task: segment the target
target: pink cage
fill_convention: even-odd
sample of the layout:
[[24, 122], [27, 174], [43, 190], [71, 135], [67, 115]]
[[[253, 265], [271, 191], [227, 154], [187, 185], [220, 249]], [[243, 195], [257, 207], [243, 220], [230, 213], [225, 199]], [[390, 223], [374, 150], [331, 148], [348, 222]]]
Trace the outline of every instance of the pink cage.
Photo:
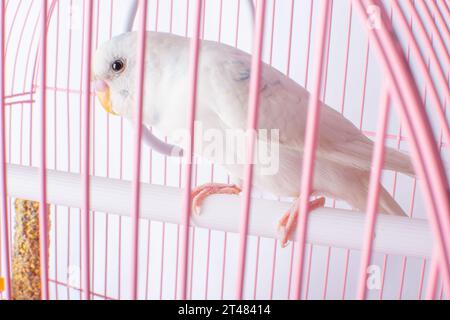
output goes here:
[[[17, 0], [1, 0], [0, 26], [1, 44], [4, 51], [0, 62], [1, 138], [1, 255], [0, 274], [6, 285], [0, 297], [10, 299], [13, 276], [12, 265], [15, 225], [14, 199], [19, 198], [48, 203], [40, 212], [40, 287], [42, 299], [421, 299], [447, 298], [450, 284], [450, 214], [449, 187], [445, 165], [450, 140], [446, 107], [449, 100], [449, 2], [444, 0], [387, 1], [373, 0], [334, 1], [294, 0], [287, 1], [267, 0], [248, 1], [244, 0]], [[280, 199], [251, 188], [252, 166], [247, 163], [242, 197], [226, 196], [213, 197], [205, 202], [204, 213], [190, 222], [190, 186], [212, 181], [228, 182], [227, 172], [211, 163], [186, 161], [161, 155], [140, 143], [142, 132], [120, 118], [106, 113], [99, 107], [91, 85], [92, 54], [100, 44], [132, 27], [137, 12], [135, 24], [140, 36], [145, 29], [172, 33], [191, 38], [190, 79], [187, 123], [192, 133], [195, 113], [200, 39], [222, 42], [253, 54], [252, 75], [259, 75], [263, 60], [311, 91], [304, 159], [302, 172], [313, 172], [320, 99], [335, 108], [375, 141], [367, 213], [355, 212], [344, 202], [327, 199], [326, 206], [308, 215], [308, 196], [300, 199], [300, 216], [296, 239], [285, 248], [279, 248], [272, 217], [288, 208], [290, 199]], [[418, 179], [382, 170], [384, 144], [409, 152], [411, 156]], [[410, 217], [376, 215], [380, 180]], [[258, 111], [258, 76], [251, 76], [248, 128], [255, 129]], [[302, 175], [300, 195], [310, 195], [312, 176]], [[138, 77], [139, 106], [137, 120], [142, 119], [143, 71]], [[142, 66], [146, 37], [139, 37], [139, 60]], [[185, 158], [192, 159], [192, 140], [185, 151]], [[252, 158], [255, 143], [249, 139], [248, 159]], [[44, 245], [47, 236], [51, 239], [48, 247]]]

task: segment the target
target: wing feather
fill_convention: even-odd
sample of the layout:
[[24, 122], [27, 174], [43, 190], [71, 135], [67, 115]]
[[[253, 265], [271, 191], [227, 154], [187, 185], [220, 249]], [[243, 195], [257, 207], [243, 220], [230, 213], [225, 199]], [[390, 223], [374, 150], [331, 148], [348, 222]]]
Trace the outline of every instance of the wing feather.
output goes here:
[[[241, 51], [231, 47], [210, 43], [203, 48], [202, 57], [207, 57], [203, 62], [208, 65], [202, 71], [207, 77], [202, 80], [208, 82], [216, 101], [212, 107], [224, 123], [231, 128], [246, 129], [251, 67], [251, 56]], [[304, 136], [306, 124], [308, 104], [310, 95], [308, 91], [282, 73], [266, 64], [263, 64], [262, 77], [260, 92], [261, 96], [259, 118], [259, 129], [279, 129], [280, 143], [285, 146], [295, 149], [302, 152], [304, 148]], [[348, 166], [366, 170], [370, 169], [371, 155], [373, 144], [355, 125], [329, 106], [322, 104], [321, 108], [318, 157]]]

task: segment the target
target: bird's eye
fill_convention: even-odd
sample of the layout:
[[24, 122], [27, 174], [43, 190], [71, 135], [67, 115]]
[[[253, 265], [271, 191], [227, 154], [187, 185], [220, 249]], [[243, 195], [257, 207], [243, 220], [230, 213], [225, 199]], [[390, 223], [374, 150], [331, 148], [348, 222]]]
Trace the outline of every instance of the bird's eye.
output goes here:
[[123, 70], [125, 66], [124, 62], [122, 60], [118, 59], [119, 60], [115, 60], [112, 64], [111, 67], [114, 72], [118, 73], [122, 71], [124, 71]]

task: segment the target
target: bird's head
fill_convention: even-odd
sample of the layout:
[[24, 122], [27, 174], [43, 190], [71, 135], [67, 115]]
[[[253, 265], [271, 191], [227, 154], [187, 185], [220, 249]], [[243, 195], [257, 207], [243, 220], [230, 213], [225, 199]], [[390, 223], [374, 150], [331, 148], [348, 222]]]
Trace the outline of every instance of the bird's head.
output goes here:
[[93, 64], [93, 79], [96, 93], [101, 104], [107, 112], [116, 115], [126, 115], [129, 111], [130, 102], [133, 95], [135, 79], [136, 49], [136, 33], [127, 33], [113, 38], [101, 46], [94, 55]]

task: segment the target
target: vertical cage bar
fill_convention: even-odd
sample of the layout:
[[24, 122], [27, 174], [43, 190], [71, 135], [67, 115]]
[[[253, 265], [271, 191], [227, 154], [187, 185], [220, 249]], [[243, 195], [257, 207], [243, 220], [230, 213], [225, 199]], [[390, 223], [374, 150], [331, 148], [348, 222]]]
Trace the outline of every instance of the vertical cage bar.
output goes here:
[[201, 13], [203, 0], [196, 0], [194, 11], [194, 23], [193, 36], [191, 40], [189, 68], [189, 100], [187, 120], [187, 127], [190, 133], [186, 150], [184, 174], [185, 175], [182, 213], [181, 232], [181, 242], [180, 275], [178, 299], [182, 300], [186, 299], [188, 260], [189, 230], [189, 226], [191, 206], [192, 161], [193, 157], [194, 131], [194, 125], [197, 97], [198, 75], [200, 40]]
[[150, 266], [150, 260], [151, 236], [151, 222], [149, 219], [148, 223], [147, 234], [148, 235], [147, 242], [147, 252], [146, 269], [145, 288], [145, 300], [148, 300], [149, 286]]
[[[307, 35], [308, 33], [307, 39], [305, 64], [304, 85], [305, 88], [308, 88], [309, 80], [309, 73], [310, 61], [311, 47], [312, 25], [314, 5], [315, 2], [312, 0], [310, 0], [309, 12], [308, 17], [308, 28]], [[294, 251], [295, 247], [294, 242], [291, 246], [290, 259], [289, 265], [288, 290], [288, 300], [291, 296], [291, 289], [293, 273], [294, 257]], [[308, 269], [307, 277], [308, 281], [310, 275], [309, 271]], [[311, 245], [310, 247], [312, 252], [313, 245]], [[308, 256], [311, 257], [311, 252]], [[308, 283], [307, 285], [306, 287], [308, 287]], [[306, 295], [307, 297], [307, 292]]]
[[308, 300], [310, 285], [311, 276], [310, 278], [311, 271], [312, 257], [313, 255], [314, 247], [311, 243], [309, 246], [309, 248], [307, 262], [307, 269], [305, 283], [305, 292], [304, 299], [307, 300]]
[[[399, 289], [397, 298], [400, 300], [402, 299], [408, 260], [405, 255], [402, 259], [402, 264], [401, 268]], [[413, 188], [412, 194], [410, 202], [410, 207], [408, 211], [408, 217], [412, 218], [414, 207], [414, 199], [415, 193], [416, 179], [414, 179]], [[393, 179], [393, 185], [391, 194], [394, 200], [397, 192], [398, 172], [394, 172]], [[402, 130], [402, 124], [400, 123], [398, 131], [396, 145], [396, 149], [400, 151], [401, 140]], [[406, 59], [408, 64], [410, 64], [411, 52], [411, 44], [410, 40], [408, 40], [406, 52]], [[409, 20], [404, 28], [407, 32], [412, 31], [413, 27], [412, 16]], [[389, 15], [389, 20], [392, 25], [393, 19], [393, 7], [391, 4]], [[387, 261], [387, 255], [384, 255], [384, 256]], [[426, 101], [426, 94], [425, 92], [425, 97], [424, 101]], [[382, 287], [384, 286], [384, 283], [381, 283]], [[424, 91], [426, 92], [426, 87]]]
[[[344, 69], [342, 83], [342, 94], [340, 102], [340, 114], [344, 115], [345, 102], [347, 95], [347, 88], [348, 74], [349, 64], [350, 46], [352, 31], [352, 27], [353, 11], [352, 2], [349, 2], [349, 8], [348, 23], [346, 37], [344, 59], [345, 63], [344, 64]], [[346, 248], [344, 265], [343, 284], [341, 294], [341, 299], [344, 300], [346, 295], [347, 283], [349, 264], [350, 250]]]
[[[110, 214], [106, 212], [105, 227], [105, 259], [104, 268], [105, 272], [104, 277], [104, 296], [107, 296], [108, 290], [108, 267], [109, 263], [108, 258], [108, 251], [109, 245], [108, 241], [109, 237], [109, 218]], [[107, 134], [106, 135], [106, 174], [109, 179], [110, 177], [110, 120], [111, 114], [108, 113], [107, 116], [106, 130]], [[110, 0], [110, 4], [109, 6], [110, 10], [108, 32], [108, 38], [111, 38], [112, 32], [112, 24], [114, 8], [114, 1]]]
[[[68, 160], [67, 167], [69, 173], [71, 170], [71, 143], [70, 134], [71, 130], [70, 121], [70, 95], [69, 90], [66, 92], [66, 109], [67, 117], [66, 115], [67, 137], [67, 156]], [[70, 87], [70, 81], [72, 54], [72, 30], [73, 29], [69, 28], [68, 43], [68, 55], [66, 83], [66, 87], [69, 89]], [[68, 208], [67, 219], [67, 245], [66, 250], [67, 254], [66, 267], [69, 268], [70, 264], [70, 257], [71, 247], [70, 243], [71, 235], [71, 208]], [[67, 285], [67, 299], [70, 299], [70, 290]], [[73, 25], [72, 16], [69, 16], [69, 25]], [[67, 271], [66, 279], [66, 283], [69, 283], [69, 274]], [[69, 4], [70, 8], [72, 8], [73, 0], [71, 0]]]
[[164, 258], [165, 252], [164, 254], [165, 248], [165, 235], [166, 225], [164, 221], [162, 224], [161, 244], [161, 252], [160, 267], [160, 271], [159, 290], [159, 299], [162, 300], [163, 293], [164, 287], [163, 289], [164, 269]]
[[[195, 250], [196, 236], [196, 228], [194, 227], [192, 227], [192, 231], [191, 244], [191, 252], [190, 263], [190, 267], [188, 267], [188, 270], [190, 270], [190, 274], [189, 278], [190, 282], [189, 293], [189, 299], [193, 300], [192, 299], [192, 297], [194, 282], [194, 276], [193, 278], [194, 272]], [[194, 184], [196, 185], [197, 183], [195, 182]]]
[[341, 300], [345, 300], [346, 295], [347, 283], [349, 266], [350, 250], [346, 248], [344, 266], [344, 270], [342, 284], [341, 296]]
[[220, 0], [219, 5], [219, 10], [218, 33], [218, 42], [221, 43], [222, 38], [222, 28], [223, 10], [223, 0]]
[[304, 86], [307, 90], [308, 89], [309, 77], [309, 66], [311, 49], [311, 45], [312, 25], [313, 15], [314, 3], [316, 3], [312, 0], [310, 0], [310, 4], [308, 18], [308, 29], [307, 46], [307, 51], [305, 62], [305, 67], [304, 82]]
[[134, 154], [133, 192], [133, 203], [131, 219], [132, 229], [132, 238], [131, 277], [131, 299], [136, 300], [138, 287], [138, 266], [139, 234], [139, 222], [140, 200], [140, 184], [141, 162], [141, 149], [142, 127], [144, 91], [145, 69], [146, 30], [147, 12], [148, 0], [139, 0], [139, 6], [140, 10], [139, 15], [139, 31], [138, 35], [139, 39], [138, 46], [138, 64], [136, 78], [137, 76], [137, 90], [136, 90], [138, 99], [135, 111], [135, 125]]
[[424, 258], [422, 262], [422, 263], [419, 280], [419, 287], [417, 293], [417, 300], [422, 300], [423, 287], [424, 283], [425, 275], [426, 264], [427, 262], [425, 258]]
[[255, 264], [254, 279], [253, 296], [253, 300], [256, 300], [256, 297], [257, 291], [259, 266], [260, 261], [259, 256], [260, 258], [260, 247], [261, 237], [259, 237], [257, 238], [256, 251]]
[[[61, 2], [58, 1], [56, 5], [56, 36], [55, 59], [56, 63], [54, 73], [54, 86], [55, 88], [53, 97], [54, 121], [54, 162], [54, 166], [55, 170], [58, 170], [58, 134], [57, 130], [58, 126], [57, 123], [58, 115], [57, 100], [58, 92], [56, 89], [58, 86], [58, 75], [59, 67], [58, 69], [59, 55], [60, 27], [60, 6]], [[54, 205], [54, 233], [54, 255], [53, 260], [54, 266], [55, 292], [55, 299], [58, 300], [59, 299], [58, 280], [58, 218], [58, 206]], [[22, 142], [20, 145], [22, 146]]]
[[258, 120], [258, 114], [260, 97], [259, 90], [261, 82], [262, 64], [262, 56], [264, 29], [266, 2], [265, 0], [261, 0], [257, 2], [256, 11], [256, 17], [254, 27], [254, 35], [251, 73], [247, 124], [248, 134], [246, 163], [245, 167], [243, 191], [243, 203], [240, 221], [240, 232], [238, 262], [238, 272], [236, 282], [236, 299], [241, 300], [243, 296], [243, 288], [245, 272], [245, 263], [247, 244], [247, 239], [251, 198], [253, 171], [253, 163], [256, 135]]
[[[91, 240], [92, 246], [90, 250], [91, 257], [92, 273], [90, 278], [90, 282], [94, 296], [95, 287], [95, 283], [96, 269], [95, 271], [96, 263], [95, 261], [96, 257], [95, 253], [96, 237], [96, 217], [97, 215], [95, 211], [92, 211], [90, 215], [92, 226], [92, 236]], [[95, 176], [96, 174], [96, 167], [95, 163], [97, 146], [96, 145], [96, 132], [95, 128], [96, 122], [96, 108], [94, 107], [92, 111], [92, 126], [93, 124], [92, 133], [92, 161], [93, 165], [92, 170], [92, 175]], [[93, 17], [93, 21], [95, 21], [95, 38], [93, 46], [93, 50], [97, 50], [98, 46], [99, 33], [100, 15], [100, 1], [98, 0], [96, 3], [95, 16], [95, 20]], [[91, 105], [95, 107], [95, 95], [91, 95]], [[94, 31], [94, 25], [93, 28]]]
[[48, 235], [47, 194], [46, 159], [46, 153], [47, 149], [46, 140], [46, 87], [47, 43], [47, 0], [41, 0], [40, 35], [41, 52], [40, 53], [40, 64], [41, 68], [40, 73], [40, 104], [41, 108], [40, 123], [40, 137], [41, 141], [40, 160], [40, 208], [39, 212], [40, 242], [40, 258], [41, 280], [41, 297], [44, 301], [49, 299], [48, 272]]
[[290, 7], [290, 14], [288, 38], [288, 44], [287, 61], [286, 74], [289, 78], [290, 75], [291, 67], [291, 60], [292, 42], [293, 30], [294, 16], [295, 4], [294, 0], [291, 0]]
[[[332, 0], [328, 0], [331, 2], [329, 8], [330, 11], [329, 16], [329, 20], [326, 33], [326, 41], [325, 56], [323, 88], [322, 101], [326, 102], [325, 101], [327, 92], [328, 76], [328, 69], [330, 52], [331, 36], [333, 20], [333, 13], [334, 1]], [[327, 295], [328, 286], [329, 268], [331, 252], [331, 247], [328, 247], [327, 251], [327, 255], [325, 265], [324, 281], [324, 285], [322, 295], [323, 300], [325, 300]], [[333, 201], [333, 207], [335, 207], [335, 201]]]
[[[275, 279], [276, 266], [277, 256], [277, 244], [278, 240], [274, 238], [273, 245], [273, 253], [271, 259], [271, 273], [269, 293], [268, 295], [270, 300], [274, 299], [273, 298]], [[271, 10], [271, 25], [270, 34], [269, 59], [269, 63], [272, 67], [273, 59], [274, 36], [275, 27], [276, 5], [276, 0], [273, 0]]]
[[159, 0], [156, 0], [155, 18], [155, 23], [154, 27], [156, 32], [158, 31], [159, 25]]
[[368, 70], [369, 64], [370, 42], [368, 38], [367, 37], [365, 49], [365, 54], [363, 72], [363, 77], [362, 90], [360, 104], [359, 128], [361, 131], [363, 127], [363, 121], [365, 106], [366, 99], [367, 83]]
[[236, 21], [235, 37], [235, 41], [234, 45], [237, 49], [238, 45], [239, 39], [240, 23], [240, 19], [241, 5], [241, 0], [236, 0], [238, 1], [237, 5], [236, 18], [237, 16]]
[[366, 299], [366, 285], [367, 269], [371, 258], [376, 220], [379, 201], [380, 188], [381, 184], [380, 181], [385, 151], [384, 144], [386, 133], [390, 100], [389, 94], [385, 86], [382, 90], [381, 105], [379, 115], [376, 140], [373, 153], [371, 176], [370, 178], [368, 194], [366, 219], [364, 231], [364, 236], [360, 266], [357, 298], [361, 300]]
[[[11, 299], [11, 283], [10, 260], [10, 245], [9, 238], [8, 215], [7, 181], [6, 164], [6, 142], [5, 119], [5, 74], [6, 56], [2, 54], [0, 58], [0, 128], [0, 190], [2, 218], [1, 231], [2, 236], [0, 240], [2, 247], [0, 247], [0, 261], [3, 265], [0, 265], [0, 275], [4, 276], [5, 280], [5, 291], [6, 299]], [[5, 46], [5, 15], [6, 11], [5, 6], [5, 1], [1, 0], [0, 5], [0, 52], [4, 52]]]
[[425, 297], [426, 300], [434, 300], [435, 298], [438, 280], [438, 268], [439, 264], [438, 259], [439, 258], [437, 254], [433, 254], [430, 267], [429, 275], [428, 284]]
[[309, 197], [311, 193], [313, 178], [315, 153], [319, 128], [320, 106], [320, 96], [324, 64], [326, 41], [326, 32], [329, 21], [330, 9], [330, 1], [321, 1], [319, 9], [318, 28], [317, 33], [318, 37], [318, 41], [316, 45], [314, 71], [314, 77], [308, 109], [306, 133], [305, 134], [305, 150], [303, 159], [302, 170], [303, 174], [301, 179], [300, 194], [297, 241], [298, 249], [298, 254], [294, 266], [295, 266], [294, 289], [293, 298], [297, 300], [301, 297], [305, 244], [306, 240], [307, 218], [309, 210]]
[[84, 14], [86, 23], [85, 32], [83, 37], [84, 47], [83, 56], [84, 54], [84, 65], [82, 83], [82, 94], [84, 94], [82, 108], [82, 126], [81, 130], [82, 138], [82, 152], [84, 151], [82, 158], [82, 202], [83, 204], [81, 212], [81, 249], [82, 261], [81, 265], [82, 291], [82, 299], [86, 300], [90, 300], [90, 218], [90, 130], [90, 123], [91, 101], [90, 93], [91, 83], [91, 66], [92, 36], [93, 14], [93, 1], [86, 1]]
[[378, 299], [381, 300], [383, 299], [383, 296], [385, 284], [386, 272], [388, 259], [388, 255], [385, 254], [383, 258], [383, 262], [381, 278], [381, 285], [378, 296]]

